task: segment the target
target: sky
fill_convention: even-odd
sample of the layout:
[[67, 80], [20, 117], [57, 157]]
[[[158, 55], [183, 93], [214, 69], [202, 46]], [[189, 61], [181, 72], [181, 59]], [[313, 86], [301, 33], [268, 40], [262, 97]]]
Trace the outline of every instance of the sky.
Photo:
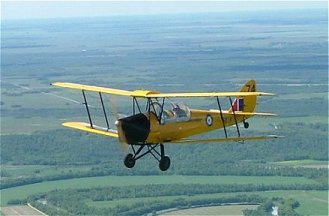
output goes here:
[[274, 9], [278, 10], [289, 9], [318, 8], [328, 8], [328, 4], [326, 0], [314, 1], [299, 1], [295, 0], [285, 1], [271, 1], [267, 0], [257, 1], [249, 1], [245, 0], [237, 1], [190, 1], [186, 0], [174, 1], [92, 1], [77, 1], [66, 1], [62, 0], [52, 1], [47, 0], [39, 1], [29, 1], [25, 0], [21, 1], [3, 0], [1, 2], [1, 20], [18, 19], [52, 18], [73, 17], [84, 17], [137, 15], [166, 14], [191, 13], [214, 12], [240, 11], [261, 10], [269, 10]]

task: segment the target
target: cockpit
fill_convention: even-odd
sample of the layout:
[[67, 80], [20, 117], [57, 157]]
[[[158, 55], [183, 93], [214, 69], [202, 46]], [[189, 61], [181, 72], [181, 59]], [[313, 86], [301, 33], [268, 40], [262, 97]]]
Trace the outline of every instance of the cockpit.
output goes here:
[[161, 113], [162, 107], [160, 104], [161, 103], [154, 102], [153, 105], [155, 112], [157, 116], [161, 115], [161, 124], [167, 124], [177, 122], [184, 122], [190, 120], [191, 114], [190, 109], [183, 103], [181, 103], [165, 102], [163, 106], [163, 110]]

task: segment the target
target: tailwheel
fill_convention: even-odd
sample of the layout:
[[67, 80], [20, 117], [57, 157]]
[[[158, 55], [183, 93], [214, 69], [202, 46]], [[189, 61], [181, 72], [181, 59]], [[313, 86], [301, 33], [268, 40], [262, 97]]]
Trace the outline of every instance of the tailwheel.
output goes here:
[[128, 168], [133, 168], [135, 164], [135, 162], [136, 162], [134, 157], [133, 154], [129, 153], [130, 154], [127, 154], [124, 160], [124, 165]]
[[245, 129], [249, 128], [249, 123], [245, 121], [243, 121], [244, 127]]
[[160, 159], [159, 163], [159, 167], [161, 171], [165, 171], [169, 169], [170, 165], [170, 158], [168, 156], [164, 156]]

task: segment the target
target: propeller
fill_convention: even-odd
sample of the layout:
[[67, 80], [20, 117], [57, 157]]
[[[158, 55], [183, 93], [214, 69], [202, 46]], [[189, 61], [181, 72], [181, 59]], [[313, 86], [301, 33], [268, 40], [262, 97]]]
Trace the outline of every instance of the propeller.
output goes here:
[[110, 96], [109, 95], [109, 99], [111, 106], [112, 112], [114, 116], [116, 121], [115, 122], [116, 127], [117, 125], [118, 136], [119, 136], [118, 140], [120, 148], [122, 151], [122, 152], [126, 153], [128, 150], [129, 145], [128, 144], [126, 137], [122, 128], [122, 123], [121, 123], [119, 114], [117, 110], [117, 106], [114, 98]]

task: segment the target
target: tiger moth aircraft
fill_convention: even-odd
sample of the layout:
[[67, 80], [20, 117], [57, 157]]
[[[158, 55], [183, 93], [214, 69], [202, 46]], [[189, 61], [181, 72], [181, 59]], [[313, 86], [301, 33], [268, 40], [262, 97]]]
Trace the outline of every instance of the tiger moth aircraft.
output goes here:
[[[159, 163], [159, 167], [161, 171], [166, 171], [170, 166], [170, 159], [165, 153], [165, 144], [171, 144], [221, 142], [242, 142], [250, 140], [258, 140], [278, 138], [276, 135], [258, 136], [241, 136], [239, 123], [243, 123], [244, 128], [249, 128], [249, 123], [245, 120], [254, 116], [272, 116], [276, 114], [255, 112], [256, 102], [258, 96], [271, 96], [274, 94], [256, 91], [256, 83], [253, 79], [244, 84], [239, 92], [207, 92], [199, 93], [195, 92], [181, 93], [161, 93], [156, 91], [142, 90], [129, 91], [110, 88], [63, 82], [57, 82], [50, 84], [54, 86], [78, 90], [82, 91], [83, 98], [88, 117], [89, 122], [64, 122], [63, 126], [101, 135], [117, 138], [126, 149], [130, 146], [133, 152], [126, 155], [124, 161], [125, 166], [129, 168], [134, 167], [136, 161], [150, 153]], [[120, 118], [116, 113], [115, 129], [111, 128], [103, 98], [103, 94], [131, 97], [132, 101], [132, 115]], [[175, 98], [214, 98], [216, 105], [216, 109], [205, 110], [195, 109], [191, 109], [182, 103], [172, 103], [170, 99]], [[102, 112], [104, 116], [106, 127], [98, 126], [94, 124], [90, 111], [85, 92], [95, 92], [99, 98]], [[218, 129], [224, 129], [224, 137], [204, 139], [194, 139], [190, 137], [209, 132]], [[228, 98], [229, 109], [224, 110], [219, 98]], [[230, 126], [234, 127], [236, 131], [236, 137], [228, 136], [227, 128]], [[115, 104], [110, 101], [112, 108], [112, 113], [116, 112]], [[143, 109], [142, 102], [145, 108]]]

